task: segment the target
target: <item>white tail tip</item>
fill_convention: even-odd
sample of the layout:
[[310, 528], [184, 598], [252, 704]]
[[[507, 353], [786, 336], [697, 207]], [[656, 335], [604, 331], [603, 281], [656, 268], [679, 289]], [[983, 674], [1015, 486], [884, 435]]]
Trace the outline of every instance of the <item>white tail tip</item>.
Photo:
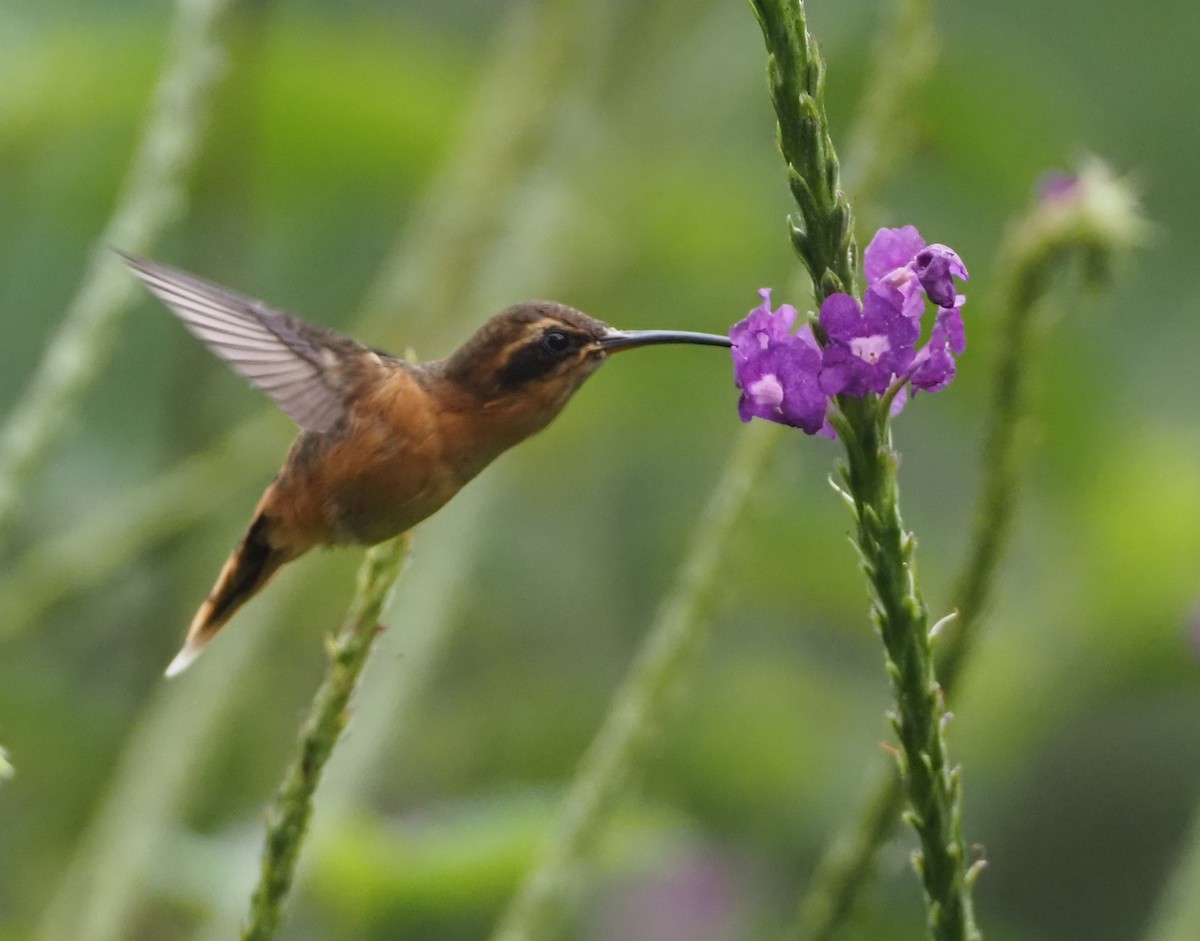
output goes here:
[[168, 666], [165, 672], [167, 678], [175, 677], [186, 670], [202, 652], [203, 646], [188, 641]]

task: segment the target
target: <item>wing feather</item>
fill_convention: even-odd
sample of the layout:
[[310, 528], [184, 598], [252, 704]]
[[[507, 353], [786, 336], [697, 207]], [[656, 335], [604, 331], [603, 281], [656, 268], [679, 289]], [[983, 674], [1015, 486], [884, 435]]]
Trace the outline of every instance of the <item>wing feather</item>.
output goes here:
[[186, 328], [243, 377], [272, 397], [301, 428], [314, 432], [330, 432], [346, 413], [346, 374], [330, 369], [336, 359], [321, 354], [331, 348], [338, 354], [368, 350], [349, 338], [308, 325], [288, 314], [181, 271], [119, 252], [130, 268], [165, 305], [180, 318]]

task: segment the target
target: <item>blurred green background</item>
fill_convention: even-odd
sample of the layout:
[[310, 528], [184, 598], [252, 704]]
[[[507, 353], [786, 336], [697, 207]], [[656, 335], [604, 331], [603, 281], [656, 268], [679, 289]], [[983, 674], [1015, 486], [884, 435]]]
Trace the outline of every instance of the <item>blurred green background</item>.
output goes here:
[[[942, 0], [935, 13], [942, 55], [929, 86], [910, 103], [916, 142], [877, 201], [877, 224], [910, 224], [959, 250], [969, 265], [968, 350], [952, 388], [913, 403], [897, 425], [906, 520], [919, 536], [922, 586], [939, 617], [963, 552], [979, 475], [981, 420], [995, 347], [995, 247], [1043, 173], [1094, 151], [1136, 180], [1155, 230], [1100, 300], [1069, 286], [1047, 308], [1036, 343], [1022, 504], [982, 646], [955, 706], [950, 746], [966, 772], [966, 834], [989, 858], [976, 898], [988, 938], [1107, 940], [1138, 937], [1188, 836], [1199, 772], [1200, 461], [1196, 387], [1199, 121], [1192, 95], [1200, 7], [1174, 0], [1136, 10], [1114, 2]], [[549, 67], [546, 49], [496, 78], [490, 62], [523, 20], [518, 5], [479, 1], [322, 3], [236, 3], [223, 33], [229, 58], [182, 217], [154, 255], [386, 348], [441, 357], [491, 311], [529, 296], [552, 296], [620, 326], [722, 331], [756, 302], [757, 287], [795, 283], [784, 218], [790, 207], [765, 87], [762, 42], [748, 4], [726, 0], [551, 4], [564, 48], [548, 94], [521, 85]], [[0, 739], [17, 770], [0, 788], [0, 939], [223, 938], [234, 934], [255, 874], [264, 806], [292, 752], [295, 727], [323, 669], [323, 641], [346, 609], [359, 552], [313, 553], [284, 572], [186, 676], [167, 685], [160, 674], [285, 451], [292, 429], [146, 296], [123, 319], [119, 344], [68, 433], [26, 493], [0, 578]], [[671, 580], [707, 493], [741, 435], [727, 358], [711, 350], [665, 348], [619, 358], [604, 368], [549, 430], [502, 459], [421, 532], [350, 734], [317, 801], [317, 827], [283, 936], [290, 939], [482, 938], [502, 909]], [[603, 839], [564, 934], [585, 941], [776, 938], [787, 924], [822, 844], [857, 807], [880, 763], [888, 692], [843, 509], [826, 484], [836, 446], [796, 434], [782, 443], [725, 553], [710, 631], [645, 769]], [[0, 413], [17, 401], [68, 301], [117, 195], [166, 54], [169, 3], [45, 0], [0, 9]], [[810, 21], [828, 59], [834, 131], [850, 128], [881, 16], [878, 3], [812, 1]], [[906, 832], [884, 854], [883, 871], [849, 937], [916, 940], [923, 922]], [[480, 83], [495, 145], [530, 100], [541, 111], [533, 130], [475, 190], [467, 167], [480, 140]], [[405, 309], [362, 309], [381, 264], [397, 256], [410, 288]], [[193, 469], [160, 513], [155, 484]], [[435, 237], [452, 248], [432, 271], [421, 255]], [[230, 444], [228, 432], [259, 411], [270, 414]]]

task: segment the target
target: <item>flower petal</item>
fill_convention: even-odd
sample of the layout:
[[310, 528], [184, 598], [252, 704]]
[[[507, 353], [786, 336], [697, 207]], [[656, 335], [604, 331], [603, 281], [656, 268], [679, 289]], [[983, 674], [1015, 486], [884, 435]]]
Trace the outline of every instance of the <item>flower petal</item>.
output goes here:
[[961, 313], [961, 307], [965, 299], [961, 294], [956, 299], [956, 304], [952, 308], [940, 308], [935, 325], [935, 333], [940, 329], [951, 351], [957, 355], [961, 355], [966, 350], [965, 329]]
[[862, 320], [862, 310], [857, 300], [850, 295], [843, 293], [835, 293], [828, 296], [821, 306], [819, 317], [822, 326], [830, 339], [846, 342], [860, 334]]
[[929, 392], [936, 392], [945, 388], [954, 378], [956, 371], [955, 359], [944, 345], [940, 347], [928, 347], [919, 354], [920, 364], [912, 374], [910, 382], [914, 388]]
[[863, 259], [865, 273], [868, 283], [872, 285], [882, 280], [893, 270], [907, 266], [926, 245], [915, 226], [908, 225], [903, 227], [891, 229], [885, 228], [878, 230], [865, 251]]
[[765, 289], [760, 294], [764, 302], [730, 330], [733, 347], [735, 383], [741, 391], [738, 408], [741, 419], [746, 422], [756, 417], [800, 428], [810, 434], [818, 433], [825, 426], [828, 397], [821, 390], [818, 379], [821, 365], [821, 351], [808, 324], [795, 334], [788, 332], [798, 316], [794, 308], [784, 304], [774, 313], [770, 307], [770, 291]]
[[745, 361], [759, 351], [763, 350], [772, 342], [786, 339], [797, 317], [797, 310], [790, 305], [783, 305], [774, 313], [770, 308], [771, 291], [768, 287], [759, 290], [762, 304], [749, 312], [747, 316], [732, 327], [729, 334], [733, 347], [735, 361]]
[[933, 244], [918, 252], [913, 261], [913, 269], [930, 299], [940, 307], [953, 307], [956, 296], [953, 278], [968, 279], [967, 271], [960, 257], [945, 245]]

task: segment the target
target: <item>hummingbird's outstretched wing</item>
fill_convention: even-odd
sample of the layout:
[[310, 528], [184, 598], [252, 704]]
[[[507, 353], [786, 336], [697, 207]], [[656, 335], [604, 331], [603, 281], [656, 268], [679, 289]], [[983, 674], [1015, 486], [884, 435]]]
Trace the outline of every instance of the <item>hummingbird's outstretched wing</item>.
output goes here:
[[270, 395], [304, 431], [329, 432], [345, 414], [349, 390], [356, 377], [354, 362], [364, 355], [381, 366], [379, 356], [350, 338], [306, 323], [286, 313], [179, 270], [118, 252], [137, 276], [183, 321], [185, 327], [242, 376]]

